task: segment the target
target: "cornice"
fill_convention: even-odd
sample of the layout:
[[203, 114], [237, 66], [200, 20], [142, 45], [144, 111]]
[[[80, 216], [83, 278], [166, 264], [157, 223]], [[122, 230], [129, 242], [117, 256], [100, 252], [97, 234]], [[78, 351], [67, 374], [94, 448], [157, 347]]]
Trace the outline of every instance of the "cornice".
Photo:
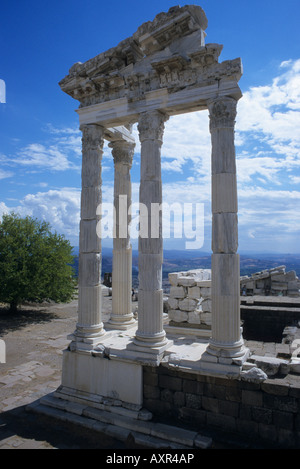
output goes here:
[[[240, 58], [218, 62], [223, 46], [215, 43], [205, 45], [204, 39], [207, 22], [205, 14], [201, 8], [195, 5], [188, 6], [171, 8], [167, 13], [159, 13], [152, 22], [145, 22], [131, 37], [126, 39], [116, 46], [83, 63], [76, 63], [71, 68], [68, 75], [59, 83], [62, 90], [80, 102], [79, 110], [92, 108], [89, 116], [93, 115], [94, 106], [100, 106], [103, 111], [100, 121], [105, 121], [105, 115], [109, 115], [109, 121], [116, 125], [123, 124], [112, 116], [113, 108], [121, 116], [127, 114], [136, 120], [135, 114], [153, 109], [152, 103], [157, 102], [159, 106], [155, 109], [171, 114], [180, 111], [185, 112], [185, 105], [180, 103], [181, 97], [187, 98], [187, 106], [192, 105], [191, 110], [203, 108], [203, 91], [209, 90], [208, 100], [212, 93], [222, 93], [228, 88], [229, 95], [238, 100], [241, 95], [238, 82], [242, 74], [242, 64]], [[194, 105], [194, 96], [198, 93], [201, 98]]]

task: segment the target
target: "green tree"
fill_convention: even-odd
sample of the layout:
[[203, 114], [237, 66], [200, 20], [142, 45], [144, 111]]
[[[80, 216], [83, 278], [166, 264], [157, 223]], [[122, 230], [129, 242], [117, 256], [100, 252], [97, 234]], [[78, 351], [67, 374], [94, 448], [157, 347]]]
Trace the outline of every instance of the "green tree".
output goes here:
[[46, 301], [67, 302], [72, 299], [75, 288], [75, 283], [72, 264], [74, 259], [70, 243], [61, 235], [51, 232], [49, 223], [28, 217], [22, 218], [16, 214], [4, 215], [0, 224], [0, 302], [9, 303], [11, 311], [16, 311], [18, 306], [24, 301], [39, 302]]

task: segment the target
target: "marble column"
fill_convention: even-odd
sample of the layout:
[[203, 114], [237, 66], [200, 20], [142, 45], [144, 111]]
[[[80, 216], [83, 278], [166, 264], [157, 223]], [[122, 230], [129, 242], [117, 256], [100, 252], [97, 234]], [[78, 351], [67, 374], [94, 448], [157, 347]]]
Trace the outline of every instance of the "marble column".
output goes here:
[[234, 139], [234, 132], [237, 101], [231, 98], [223, 97], [208, 103], [210, 122], [210, 128], [212, 144], [212, 157], [211, 161], [212, 181], [212, 307], [212, 337], [207, 352], [218, 357], [231, 359], [245, 355], [245, 348], [241, 332], [240, 315], [240, 268], [239, 257], [237, 253], [238, 245], [238, 220], [237, 215], [238, 209], [237, 194], [236, 163]]
[[134, 341], [134, 344], [142, 347], [148, 351], [156, 352], [168, 343], [163, 326], [163, 301], [162, 278], [163, 246], [162, 231], [162, 216], [161, 211], [154, 210], [157, 216], [151, 216], [152, 204], [159, 206], [162, 202], [161, 159], [161, 148], [163, 139], [164, 123], [169, 117], [157, 110], [141, 113], [138, 124], [138, 128], [141, 145], [141, 156], [140, 199], [139, 267], [138, 314], [138, 327]]
[[90, 125], [82, 125], [80, 128], [82, 132], [82, 179], [81, 202], [81, 214], [79, 244], [79, 264], [78, 297], [78, 321], [74, 335], [76, 349], [91, 350], [100, 342], [102, 337], [106, 333], [103, 327], [101, 305], [102, 301], [101, 282], [101, 239], [97, 234], [97, 225], [101, 216], [96, 214], [97, 208], [102, 201], [101, 182], [101, 174], [103, 147], [104, 139], [103, 140], [104, 130], [101, 126], [92, 124]]
[[105, 327], [109, 328], [125, 330], [136, 324], [132, 311], [132, 248], [130, 242], [129, 224], [131, 220], [130, 209], [132, 201], [131, 198], [131, 181], [130, 172], [134, 152], [135, 144], [122, 140], [115, 140], [108, 145], [112, 148], [112, 153], [114, 161], [114, 207], [115, 211], [114, 218], [113, 260], [112, 283], [112, 313], [109, 321]]

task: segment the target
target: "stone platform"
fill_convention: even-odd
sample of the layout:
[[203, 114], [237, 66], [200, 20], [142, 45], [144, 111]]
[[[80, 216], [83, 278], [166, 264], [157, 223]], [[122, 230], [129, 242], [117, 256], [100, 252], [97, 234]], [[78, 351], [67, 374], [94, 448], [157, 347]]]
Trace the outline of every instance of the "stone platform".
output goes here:
[[[67, 449], [78, 448], [118, 448], [127, 444], [118, 439], [116, 432], [114, 437], [109, 437], [107, 432], [100, 432], [101, 424], [99, 420], [92, 419], [95, 426], [93, 430], [80, 426], [72, 425], [82, 422], [83, 416], [44, 406], [47, 410], [47, 414], [28, 412], [28, 406], [33, 410], [38, 410], [36, 405], [41, 404], [41, 400], [52, 396], [61, 383], [62, 363], [62, 353], [69, 343], [67, 335], [73, 332], [77, 319], [77, 301], [67, 305], [55, 305], [44, 307], [31, 307], [24, 311], [24, 316], [20, 315], [20, 321], [12, 324], [1, 315], [1, 324], [2, 328], [1, 337], [6, 342], [7, 350], [6, 364], [0, 364], [0, 449], [48, 449], [63, 448]], [[272, 358], [289, 354], [291, 350], [291, 344], [276, 343], [272, 342], [246, 341], [246, 345], [253, 355]], [[203, 437], [212, 438], [212, 448], [239, 448], [241, 444], [225, 432], [213, 432], [212, 434], [200, 433]], [[277, 382], [286, 389], [299, 386], [300, 376], [293, 373], [285, 376], [279, 380], [272, 378], [272, 382]], [[108, 321], [111, 309], [112, 297], [104, 297], [104, 320]], [[107, 431], [113, 430], [112, 423], [106, 422]], [[250, 443], [247, 439], [243, 441], [243, 447], [251, 447]], [[134, 430], [127, 429], [128, 435]], [[67, 415], [71, 416], [71, 420], [67, 420]], [[175, 341], [174, 347], [178, 346]], [[102, 429], [106, 428], [103, 423]], [[127, 434], [124, 430], [123, 436]], [[94, 431], [98, 428], [99, 432]]]

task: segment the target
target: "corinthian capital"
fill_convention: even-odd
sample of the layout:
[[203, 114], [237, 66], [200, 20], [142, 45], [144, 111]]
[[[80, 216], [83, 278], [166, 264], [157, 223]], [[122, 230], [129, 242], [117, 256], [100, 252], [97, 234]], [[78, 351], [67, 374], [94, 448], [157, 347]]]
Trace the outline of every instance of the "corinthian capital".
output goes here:
[[236, 112], [237, 102], [235, 99], [227, 97], [223, 97], [210, 102], [208, 105], [210, 121], [210, 130], [217, 128], [234, 128], [235, 124]]
[[82, 144], [84, 149], [98, 149], [103, 147], [104, 139], [104, 129], [100, 126], [93, 124], [84, 124], [80, 126], [80, 130], [82, 131]]
[[123, 140], [116, 140], [108, 144], [109, 147], [112, 148], [112, 153], [115, 165], [116, 164], [123, 164], [127, 165], [131, 168], [134, 153], [135, 145], [135, 143], [131, 143]]
[[138, 125], [139, 137], [141, 142], [148, 139], [157, 140], [161, 142], [163, 141], [164, 123], [170, 118], [165, 114], [159, 111], [148, 111], [141, 114], [139, 120]]

